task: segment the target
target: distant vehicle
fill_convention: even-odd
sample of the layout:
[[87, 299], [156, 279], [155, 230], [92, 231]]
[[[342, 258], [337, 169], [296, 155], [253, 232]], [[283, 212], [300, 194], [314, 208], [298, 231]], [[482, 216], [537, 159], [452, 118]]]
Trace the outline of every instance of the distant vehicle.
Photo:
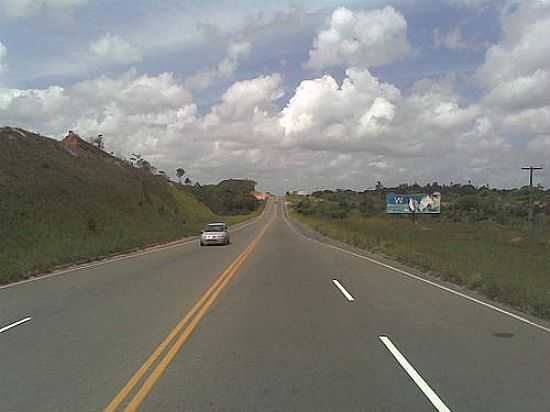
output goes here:
[[218, 223], [214, 223], [208, 224], [206, 228], [201, 232], [200, 243], [201, 246], [210, 245], [226, 245], [230, 244], [230, 236], [228, 228], [226, 224], [222, 222]]

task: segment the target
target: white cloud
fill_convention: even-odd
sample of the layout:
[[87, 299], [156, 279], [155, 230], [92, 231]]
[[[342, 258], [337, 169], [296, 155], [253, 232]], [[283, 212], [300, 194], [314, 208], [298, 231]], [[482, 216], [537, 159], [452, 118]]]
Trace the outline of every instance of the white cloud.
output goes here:
[[123, 75], [116, 78], [102, 77], [77, 83], [72, 89], [76, 96], [89, 103], [93, 106], [115, 104], [123, 108], [128, 114], [156, 112], [179, 108], [192, 103], [192, 97], [189, 91], [185, 89], [171, 73], [162, 73], [156, 76], [150, 76], [146, 75], [138, 76], [133, 69]]
[[27, 17], [41, 13], [45, 11], [57, 13], [64, 13], [69, 12], [88, 3], [88, 0], [0, 0], [0, 10], [2, 10], [5, 15], [11, 18], [22, 18]]
[[280, 145], [282, 137], [282, 131], [278, 123], [278, 114], [275, 102], [285, 94], [282, 88], [282, 78], [278, 73], [253, 79], [236, 82], [223, 94], [221, 103], [213, 106], [210, 112], [201, 120], [201, 128], [212, 138], [216, 140], [216, 156], [220, 156], [218, 161], [223, 162], [223, 153], [247, 150], [260, 150], [263, 155], [269, 156], [269, 150]]
[[485, 61], [478, 71], [477, 77], [485, 86], [494, 87], [501, 83], [519, 77], [531, 76], [539, 70], [550, 70], [550, 41], [544, 41], [550, 37], [550, 2], [541, 0], [522, 1], [511, 14], [504, 15], [502, 19], [502, 38], [499, 42], [488, 49]]
[[385, 65], [404, 58], [411, 53], [411, 47], [407, 38], [407, 23], [404, 17], [392, 7], [388, 7], [382, 9], [355, 12], [343, 7], [336, 9], [332, 15], [327, 29], [320, 31], [314, 41], [313, 49], [309, 53], [309, 60], [305, 66], [314, 69], [321, 69], [326, 67], [335, 66], [366, 68]]
[[380, 134], [387, 130], [386, 125], [391, 123], [395, 115], [395, 105], [382, 97], [377, 97], [374, 101], [372, 105], [359, 120], [359, 130], [362, 134], [375, 136]]
[[502, 15], [502, 33], [500, 41], [487, 50], [485, 61], [476, 74], [476, 78], [486, 91], [479, 104], [493, 124], [494, 134], [502, 139], [508, 138], [510, 142], [517, 140], [527, 145], [528, 151], [517, 151], [531, 162], [543, 161], [543, 156], [548, 155], [547, 138], [550, 133], [550, 43], [544, 40], [550, 36], [550, 2], [542, 0], [531, 0], [520, 3], [508, 13]]
[[58, 76], [72, 76], [76, 77], [85, 74], [90, 77], [90, 73], [98, 73], [102, 69], [111, 68], [117, 66], [128, 66], [142, 61], [144, 56], [144, 50], [122, 36], [105, 33], [98, 38], [90, 42], [87, 47], [68, 52], [53, 59], [42, 62], [37, 71], [41, 77]]
[[346, 153], [353, 156], [354, 161], [349, 163], [345, 176], [350, 179], [357, 179], [368, 170], [369, 176], [379, 178], [394, 179], [398, 176], [408, 181], [414, 178], [424, 178], [447, 169], [459, 170], [470, 161], [473, 154], [485, 154], [496, 157], [506, 155], [509, 149], [507, 143], [495, 137], [496, 133], [489, 133], [483, 128], [476, 128], [484, 114], [479, 106], [465, 104], [463, 100], [446, 81], [423, 81], [414, 86], [409, 94], [403, 94], [394, 86], [381, 82], [366, 71], [349, 69], [345, 80], [340, 85], [330, 76], [303, 81], [281, 114], [280, 124], [284, 132], [283, 146], [287, 148], [331, 153], [335, 156], [339, 153]]
[[543, 107], [535, 109], [529, 109], [521, 111], [511, 111], [503, 113], [498, 113], [501, 126], [501, 128], [509, 134], [522, 137], [527, 140], [529, 137], [538, 136], [542, 134], [550, 134], [550, 104]]
[[232, 78], [240, 63], [248, 57], [252, 47], [252, 43], [248, 41], [232, 42], [228, 47], [226, 57], [222, 60], [214, 67], [199, 71], [186, 79], [186, 86], [195, 90], [204, 90], [217, 80], [222, 79], [226, 80]]
[[542, 107], [550, 104], [550, 71], [540, 69], [528, 76], [521, 76], [501, 82], [494, 87], [484, 99], [485, 103], [492, 108], [497, 108], [509, 111], [518, 111]]
[[168, 73], [152, 76], [138, 76], [133, 70], [119, 77], [103, 77], [78, 83], [67, 88], [55, 87], [38, 90], [0, 89], [0, 123], [26, 127], [59, 137], [71, 128], [86, 137], [104, 133], [109, 150], [141, 153], [163, 170], [170, 171], [183, 164], [200, 181], [233, 176], [251, 177], [271, 186], [275, 190], [287, 189], [285, 181], [307, 188], [323, 185], [365, 186], [379, 179], [395, 182], [428, 179], [449, 169], [456, 173], [474, 161], [480, 169], [481, 159], [497, 159], [507, 155], [509, 147], [500, 127], [480, 105], [466, 105], [449, 83], [431, 80], [419, 82], [407, 94], [390, 84], [382, 82], [366, 70], [348, 69], [346, 78], [340, 83], [328, 76], [303, 81], [291, 96], [286, 106], [280, 111], [277, 102], [283, 95], [282, 77], [277, 73], [234, 83], [208, 113], [201, 116], [183, 82]]
[[528, 146], [528, 150], [533, 153], [541, 154], [546, 157], [550, 156], [550, 135], [543, 135], [545, 136], [540, 136], [530, 141]]
[[78, 124], [84, 122], [88, 124], [95, 123], [101, 129], [105, 128], [110, 132], [125, 132], [113, 126], [114, 114], [120, 122], [126, 117], [135, 119], [140, 118], [146, 123], [160, 121], [169, 114], [177, 115], [177, 111], [193, 104], [191, 94], [179, 84], [172, 74], [164, 73], [157, 76], [138, 76], [134, 71], [130, 71], [117, 78], [102, 77], [77, 83], [69, 88], [54, 86], [44, 89], [0, 89], [0, 122], [12, 125], [28, 126], [46, 133], [58, 135], [69, 129], [78, 129]]
[[372, 146], [373, 140], [386, 131], [395, 116], [395, 106], [402, 98], [399, 90], [392, 85], [380, 82], [366, 70], [348, 69], [346, 78], [340, 86], [332, 76], [326, 76], [316, 79], [302, 81], [288, 104], [282, 111], [280, 124], [284, 131], [284, 143], [288, 146], [296, 145], [317, 150], [321, 148], [340, 151], [363, 150]]
[[123, 38], [119, 36], [106, 33], [98, 39], [90, 44], [89, 49], [91, 59], [103, 63], [129, 64], [141, 61], [142, 59], [142, 54], [139, 48], [131, 44]]
[[232, 60], [237, 60], [248, 57], [252, 46], [252, 43], [248, 41], [241, 41], [239, 42], [235, 42], [230, 44], [228, 48], [228, 58]]
[[261, 76], [255, 79], [240, 81], [233, 84], [222, 96], [222, 104], [213, 107], [212, 112], [217, 114], [224, 119], [241, 119], [249, 115], [258, 110], [264, 110], [272, 108], [272, 103], [283, 96], [284, 93], [281, 87], [282, 83], [282, 79], [280, 75], [276, 73], [268, 76]]

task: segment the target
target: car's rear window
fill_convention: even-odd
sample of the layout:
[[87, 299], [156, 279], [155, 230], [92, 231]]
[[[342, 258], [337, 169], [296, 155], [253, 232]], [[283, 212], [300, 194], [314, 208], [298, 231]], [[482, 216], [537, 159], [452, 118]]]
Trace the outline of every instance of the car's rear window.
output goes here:
[[223, 232], [224, 230], [224, 226], [222, 225], [208, 225], [206, 229], [204, 230], [207, 232]]

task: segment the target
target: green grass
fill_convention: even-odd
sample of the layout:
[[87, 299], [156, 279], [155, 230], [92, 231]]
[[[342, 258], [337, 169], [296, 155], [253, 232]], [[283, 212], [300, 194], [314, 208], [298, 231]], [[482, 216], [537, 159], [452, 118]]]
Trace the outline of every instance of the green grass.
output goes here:
[[246, 215], [226, 217], [216, 215], [196, 198], [189, 189], [169, 182], [163, 178], [132, 167], [117, 159], [87, 147], [77, 156], [72, 155], [62, 144], [54, 140], [6, 128], [0, 128], [0, 267], [0, 284], [12, 282], [71, 263], [85, 261], [187, 236], [197, 234], [209, 221], [222, 220], [234, 223], [254, 216], [259, 211]]
[[336, 219], [325, 216], [301, 214], [293, 211], [293, 217], [331, 238], [343, 241], [352, 245], [393, 258], [403, 263], [444, 279], [477, 291], [490, 298], [513, 306], [521, 310], [550, 320], [550, 231], [547, 226], [530, 237], [524, 229], [485, 222], [472, 224], [444, 222], [426, 218], [415, 224], [405, 218], [381, 216], [363, 217], [353, 212], [346, 218]]

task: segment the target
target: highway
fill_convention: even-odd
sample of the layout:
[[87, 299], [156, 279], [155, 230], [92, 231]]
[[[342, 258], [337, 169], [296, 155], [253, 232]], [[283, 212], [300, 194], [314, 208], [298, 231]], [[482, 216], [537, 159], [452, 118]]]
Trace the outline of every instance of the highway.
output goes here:
[[408, 272], [381, 265], [338, 243], [326, 241], [286, 217], [282, 199], [269, 203], [261, 217], [232, 231], [232, 245], [221, 247], [200, 247], [197, 240], [0, 289], [0, 411], [309, 411], [550, 411], [550, 328], [548, 323], [528, 318], [444, 284], [428, 282]]

